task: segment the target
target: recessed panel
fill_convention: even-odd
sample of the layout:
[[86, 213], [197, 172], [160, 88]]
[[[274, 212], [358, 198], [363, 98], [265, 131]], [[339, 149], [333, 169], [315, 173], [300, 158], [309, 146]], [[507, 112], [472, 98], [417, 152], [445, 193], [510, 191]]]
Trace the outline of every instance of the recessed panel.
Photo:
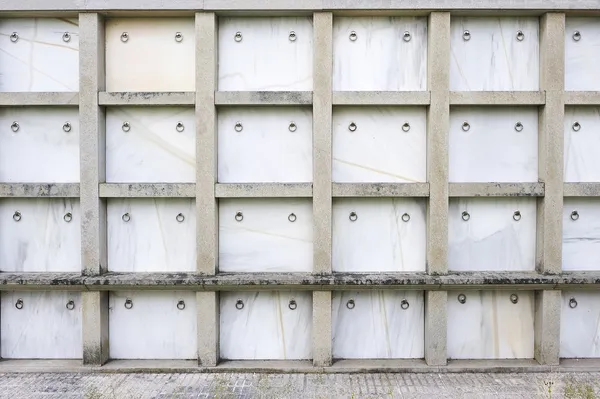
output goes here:
[[451, 27], [450, 91], [537, 91], [539, 87], [539, 17], [504, 17], [500, 18], [482, 17], [452, 17]]
[[600, 299], [600, 294], [596, 291], [562, 291], [562, 300], [560, 324], [560, 358], [596, 358], [600, 357], [600, 345], [597, 344], [600, 340], [600, 332], [598, 328], [598, 322], [600, 318], [600, 309], [598, 306]]
[[563, 209], [563, 239], [562, 252], [563, 256], [562, 267], [563, 270], [600, 270], [600, 200], [591, 198], [565, 198]]
[[196, 225], [195, 204], [193, 199], [109, 199], [107, 207], [108, 254], [108, 270], [119, 272], [168, 272], [183, 271], [192, 272], [196, 270]]
[[404, 198], [354, 198], [350, 199], [333, 199], [333, 270], [339, 272], [381, 272], [426, 271], [426, 221], [425, 217], [426, 203], [422, 199]]
[[341, 17], [334, 19], [333, 40], [334, 73], [333, 78], [333, 89], [337, 91], [417, 91], [426, 90], [427, 68], [427, 18], [423, 17]]
[[312, 205], [310, 199], [262, 199], [223, 199], [219, 201], [219, 271], [224, 272], [311, 272], [313, 267], [313, 228]]
[[236, 108], [219, 110], [218, 135], [218, 181], [224, 183], [261, 182], [312, 182], [312, 113], [310, 109], [292, 107], [278, 108]]
[[600, 152], [600, 109], [592, 107], [565, 107], [564, 132], [564, 178], [566, 182], [600, 182], [600, 162], [598, 155]]
[[106, 46], [106, 92], [148, 92], [195, 91], [195, 31], [193, 18], [118, 18], [107, 20], [105, 24]]
[[260, 292], [221, 292], [220, 297], [220, 358], [225, 359], [248, 359], [295, 360], [312, 358], [312, 292], [279, 291], [271, 292], [262, 291]]
[[333, 163], [332, 178], [334, 182], [349, 182], [353, 183], [368, 182], [395, 182], [405, 183], [426, 181], [426, 112], [424, 108], [410, 107], [335, 107], [333, 117]]
[[572, 91], [596, 91], [600, 90], [600, 81], [598, 78], [598, 66], [600, 62], [600, 54], [597, 50], [600, 45], [600, 18], [595, 18], [567, 17], [565, 24], [565, 90]]

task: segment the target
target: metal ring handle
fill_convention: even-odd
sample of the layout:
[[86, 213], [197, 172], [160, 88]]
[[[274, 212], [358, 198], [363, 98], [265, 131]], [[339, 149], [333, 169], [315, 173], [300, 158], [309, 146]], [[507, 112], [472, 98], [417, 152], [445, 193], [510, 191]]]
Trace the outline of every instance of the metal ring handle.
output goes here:
[[289, 302], [288, 306], [290, 310], [294, 310], [297, 309], [297, 302], [293, 299], [292, 298]]
[[184, 300], [179, 300], [176, 306], [177, 306], [177, 309], [182, 310], [184, 310], [186, 305], [185, 304]]
[[17, 222], [19, 222], [22, 218], [22, 213], [21, 215], [20, 211], [15, 211], [13, 215], [13, 220]]
[[120, 37], [121, 41], [125, 43], [129, 40], [129, 36], [128, 32], [123, 32]]
[[65, 42], [70, 42], [71, 38], [71, 34], [68, 32], [64, 32], [62, 36], [62, 40]]
[[405, 42], [409, 42], [411, 39], [411, 35], [409, 31], [405, 31], [403, 35], [403, 39]]
[[401, 302], [401, 307], [404, 311], [405, 310], [409, 308], [409, 304], [408, 300], [404, 299]]
[[297, 130], [297, 126], [294, 121], [290, 122], [289, 127], [288, 125], [288, 130], [291, 132], [295, 132]]
[[181, 223], [185, 220], [185, 216], [181, 213], [178, 213], [176, 216], [176, 221], [180, 223]]
[[464, 221], [468, 221], [470, 219], [470, 215], [467, 211], [463, 211], [461, 215], [462, 220]]
[[241, 42], [243, 38], [242, 33], [238, 31], [239, 32], [236, 32], [234, 36], [234, 40], [237, 42]]
[[242, 221], [244, 217], [242, 212], [241, 211], [237, 211], [235, 215], [235, 219], [237, 222], [241, 222]]
[[352, 211], [353, 212], [350, 212], [349, 216], [349, 220], [353, 222], [357, 220], [358, 217], [356, 212]]
[[408, 213], [404, 213], [401, 218], [402, 218], [403, 221], [406, 222], [410, 221], [410, 215]]
[[71, 212], [67, 212], [63, 217], [64, 221], [68, 223], [72, 221], [73, 217]]
[[243, 126], [241, 122], [237, 122], [234, 127], [235, 131], [237, 132], [241, 132], [243, 130]]
[[462, 35], [464, 41], [469, 41], [471, 39], [471, 35], [469, 30], [465, 30], [463, 33], [463, 37]]
[[237, 300], [235, 305], [236, 309], [240, 310], [244, 308], [244, 302], [240, 299]]
[[462, 130], [465, 131], [465, 132], [470, 130], [470, 124], [466, 121], [464, 121], [462, 125]]
[[578, 220], [580, 215], [579, 214], [577, 210], [575, 210], [571, 212], [570, 218], [574, 221]]
[[510, 300], [513, 304], [517, 304], [519, 299], [518, 295], [516, 294], [511, 294], [510, 296]]
[[132, 299], [128, 298], [125, 300], [124, 307], [127, 309], [132, 309], [133, 305], [133, 303]]
[[288, 220], [291, 222], [295, 222], [297, 220], [297, 216], [293, 213], [290, 213], [288, 217]]
[[70, 122], [69, 123], [68, 121], [63, 124], [63, 131], [66, 132], [70, 132], [72, 130], [72, 126]]
[[126, 213], [122, 215], [122, 220], [127, 223], [128, 222], [131, 220], [131, 215], [128, 213]]
[[513, 219], [516, 221], [520, 221], [522, 216], [519, 210], [518, 210], [513, 213]]
[[574, 41], [579, 41], [581, 38], [581, 33], [578, 31], [574, 31], [573, 36], [572, 36]]
[[125, 121], [126, 122], [123, 122], [122, 126], [122, 130], [125, 132], [129, 132], [131, 128], [131, 126], [129, 122]]
[[573, 308], [577, 307], [578, 304], [575, 298], [573, 297], [571, 297], [569, 301], [569, 307], [573, 309]]
[[178, 42], [178, 43], [183, 41], [183, 34], [180, 32], [176, 32], [175, 37], [175, 41]]
[[352, 41], [356, 41], [357, 39], [357, 33], [355, 31], [351, 31], [349, 37], [350, 40]]
[[462, 304], [465, 304], [467, 299], [467, 298], [465, 294], [462, 293], [457, 296], [457, 298], [458, 302]]
[[15, 304], [15, 307], [20, 310], [23, 308], [24, 304], [23, 300], [21, 298], [17, 299], [17, 300]]
[[577, 122], [574, 122], [572, 126], [572, 130], [577, 132], [578, 131], [582, 128], [581, 127], [580, 123], [576, 121]]
[[516, 37], [517, 40], [519, 41], [523, 41], [525, 37], [524, 33], [522, 32], [524, 31], [518, 30]]
[[19, 40], [19, 36], [17, 32], [13, 32], [10, 36], [10, 38], [11, 42], [15, 43]]
[[20, 128], [19, 122], [15, 121], [11, 124], [11, 129], [13, 132], [17, 132]]
[[185, 128], [184, 124], [182, 124], [184, 123], [180, 121], [176, 124], [176, 128], [177, 132], [183, 132]]
[[517, 122], [514, 127], [515, 131], [519, 132], [523, 131], [524, 127], [522, 123], [521, 122]]
[[351, 122], [348, 127], [348, 130], [352, 132], [356, 131], [357, 129], [357, 125], [353, 122]]
[[297, 37], [296, 33], [294, 31], [290, 31], [288, 36], [289, 40], [293, 42], [296, 41]]
[[351, 299], [347, 301], [346, 306], [349, 309], [354, 309], [355, 307], [355, 303], [354, 299]]
[[407, 122], [406, 122], [402, 125], [402, 129], [404, 132], [408, 132], [410, 129], [410, 124]]
[[75, 304], [73, 300], [69, 300], [66, 305], [66, 308], [69, 310], [73, 310], [75, 308]]

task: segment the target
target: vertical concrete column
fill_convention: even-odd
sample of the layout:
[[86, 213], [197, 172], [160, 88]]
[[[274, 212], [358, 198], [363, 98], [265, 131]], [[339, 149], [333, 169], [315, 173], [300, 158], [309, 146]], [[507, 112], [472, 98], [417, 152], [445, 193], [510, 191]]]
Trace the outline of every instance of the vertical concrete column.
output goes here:
[[[98, 13], [80, 13], [79, 18], [80, 36], [79, 40], [80, 88], [79, 94], [80, 152], [80, 200], [81, 222], [81, 249], [82, 271], [83, 275], [98, 275], [107, 271], [106, 204], [99, 196], [99, 183], [105, 182], [105, 116], [104, 109], [98, 105], [98, 92], [105, 90], [105, 77], [104, 66], [105, 48], [104, 21]], [[82, 293], [83, 333], [83, 364], [100, 365], [108, 360], [109, 353], [108, 330], [108, 292], [86, 291]]]
[[[430, 188], [430, 195], [427, 210], [427, 273], [432, 274], [446, 274], [448, 270], [447, 264], [448, 244], [448, 166], [449, 96], [450, 38], [450, 12], [434, 12], [429, 15], [428, 38], [428, 85], [431, 97], [431, 102], [427, 114], [427, 175]], [[446, 365], [447, 305], [447, 293], [439, 291], [425, 293], [425, 360], [430, 365]]]
[[[332, 113], [333, 37], [333, 17], [331, 12], [315, 12], [313, 18], [314, 29], [313, 48], [313, 151], [313, 248], [314, 253], [313, 264], [313, 274], [330, 274], [332, 269]], [[313, 352], [314, 366], [330, 366], [332, 359], [331, 291], [314, 291], [313, 296]]]
[[[196, 13], [195, 20], [196, 104], [195, 108], [196, 124], [196, 200], [197, 272], [208, 275], [215, 275], [218, 267], [218, 207], [215, 195], [217, 148], [217, 113], [215, 105], [215, 91], [217, 87], [217, 32], [217, 19], [215, 13]], [[216, 366], [219, 358], [219, 304], [217, 292], [197, 292], [198, 359], [199, 364], [205, 366]]]

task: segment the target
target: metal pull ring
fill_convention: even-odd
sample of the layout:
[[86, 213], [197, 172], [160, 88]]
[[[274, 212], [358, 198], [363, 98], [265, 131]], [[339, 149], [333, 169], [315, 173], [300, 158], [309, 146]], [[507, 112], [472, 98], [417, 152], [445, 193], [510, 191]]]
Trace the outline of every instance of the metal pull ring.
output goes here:
[[10, 38], [11, 42], [15, 43], [19, 40], [19, 36], [17, 32], [13, 32], [10, 36]]
[[234, 40], [237, 42], [241, 42], [243, 38], [242, 33], [238, 31], [239, 32], [236, 32], [234, 36]]
[[183, 41], [183, 36], [181, 32], [176, 32], [175, 37], [175, 41], [178, 42], [178, 43]]
[[235, 305], [236, 309], [240, 310], [244, 308], [244, 302], [240, 299], [237, 300]]
[[401, 218], [402, 218], [403, 221], [406, 222], [410, 221], [410, 215], [408, 213], [404, 213]]
[[290, 310], [294, 310], [297, 309], [297, 302], [293, 299], [292, 298], [289, 302], [288, 306]]
[[73, 217], [72, 218], [72, 214], [71, 212], [67, 212], [63, 217], [64, 221], [68, 223], [71, 222]]
[[354, 299], [351, 299], [347, 301], [346, 306], [350, 310], [355, 308], [355, 303]]
[[463, 33], [463, 37], [462, 35], [464, 41], [469, 41], [471, 39], [471, 35], [469, 30], [465, 30]]
[[182, 213], [178, 213], [180, 214], [177, 214], [176, 219], [177, 222], [182, 223], [185, 219], [184, 215]]
[[131, 127], [130, 123], [126, 121], [127, 122], [123, 122], [122, 126], [122, 130], [125, 132], [129, 132], [131, 128]]
[[296, 126], [295, 122], [290, 122], [290, 123], [288, 128], [290, 132], [295, 132], [297, 129], [297, 124]]
[[470, 219], [470, 215], [467, 211], [463, 211], [461, 215], [463, 221], [468, 221]]
[[462, 293], [458, 295], [457, 299], [459, 303], [464, 304], [465, 304], [467, 299], [465, 294]]
[[23, 300], [20, 298], [16, 301], [15, 306], [16, 308], [20, 310], [23, 308], [24, 304]]
[[11, 129], [13, 132], [17, 132], [19, 130], [20, 126], [18, 122], [16, 121], [14, 121], [11, 125]]
[[569, 307], [573, 309], [577, 307], [578, 304], [575, 298], [573, 297], [571, 297], [569, 301]]
[[131, 220], [131, 217], [129, 213], [126, 213], [122, 215], [122, 220], [127, 223], [128, 222]]
[[410, 124], [407, 122], [406, 122], [402, 125], [402, 129], [404, 132], [408, 132], [410, 129]]
[[67, 121], [63, 125], [63, 131], [66, 132], [70, 132], [72, 129], [71, 123]]
[[65, 32], [62, 36], [62, 40], [65, 42], [70, 42], [71, 38], [71, 36], [69, 32]]
[[403, 35], [403, 39], [405, 42], [409, 42], [411, 40], [411, 36], [410, 32], [406, 31], [405, 31]]
[[132, 309], [133, 305], [133, 301], [129, 298], [128, 297], [125, 301], [124, 306], [127, 309]]
[[176, 126], [177, 133], [178, 132], [183, 132], [185, 128], [183, 122], [179, 121]]
[[177, 309], [182, 310], [186, 309], [185, 308], [185, 302], [183, 300], [179, 300], [177, 304]]
[[404, 298], [401, 302], [401, 307], [404, 311], [405, 310], [409, 308], [409, 302], [405, 299]]
[[517, 294], [511, 294], [510, 296], [510, 300], [513, 304], [517, 304], [518, 303], [518, 299], [519, 299]]
[[515, 131], [520, 132], [522, 131], [524, 127], [522, 123], [521, 122], [517, 122], [514, 127], [515, 129]]
[[516, 222], [517, 221], [521, 220], [521, 216], [522, 218], [520, 211], [519, 212], [518, 210], [513, 213], [513, 218]]
[[572, 36], [574, 41], [579, 41], [581, 38], [581, 33], [578, 31], [574, 31], [573, 36]]
[[128, 32], [123, 32], [120, 37], [121, 41], [125, 43], [129, 40], [129, 36]]
[[73, 310], [75, 308], [75, 304], [73, 300], [69, 300], [66, 305], [66, 308], [69, 310]]
[[292, 42], [296, 41], [297, 37], [295, 32], [294, 31], [290, 31], [289, 34], [289, 40]]
[[243, 218], [243, 213], [241, 211], [237, 211], [235, 215], [235, 219], [237, 222], [241, 222], [242, 221], [244, 217]]
[[581, 127], [580, 123], [576, 121], [577, 122], [574, 122], [572, 126], [572, 130], [577, 132], [578, 131], [582, 128]]
[[523, 41], [525, 37], [524, 33], [520, 30], [517, 32], [516, 39], [519, 41]]
[[465, 132], [470, 130], [470, 124], [466, 121], [464, 121], [462, 125], [462, 130], [465, 131]]
[[22, 216], [20, 212], [21, 211], [15, 211], [13, 215], [13, 220], [17, 222], [19, 222], [21, 220]]
[[234, 128], [236, 132], [241, 132], [243, 130], [243, 126], [241, 122], [238, 122], [236, 123]]
[[355, 31], [351, 31], [350, 36], [349, 34], [349, 39], [352, 41], [356, 41], [357, 39], [357, 33]]
[[358, 217], [356, 212], [352, 211], [353, 212], [350, 212], [349, 216], [349, 220], [352, 222], [356, 221]]
[[356, 131], [357, 129], [357, 125], [353, 122], [351, 122], [348, 127], [348, 130], [352, 132]]
[[289, 214], [288, 218], [289, 222], [295, 222], [297, 220], [297, 216], [293, 213]]
[[570, 218], [574, 221], [578, 220], [579, 219], [579, 215], [577, 210], [575, 210], [571, 212]]

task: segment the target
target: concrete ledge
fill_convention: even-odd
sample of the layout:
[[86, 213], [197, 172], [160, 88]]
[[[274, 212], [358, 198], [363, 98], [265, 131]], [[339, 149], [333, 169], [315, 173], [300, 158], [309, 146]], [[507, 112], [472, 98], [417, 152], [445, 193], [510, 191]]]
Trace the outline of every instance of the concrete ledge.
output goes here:
[[234, 184], [215, 184], [215, 196], [218, 198], [278, 198], [293, 197], [297, 198], [304, 197], [312, 197], [312, 183], [238, 183]]
[[79, 92], [0, 92], [0, 106], [6, 107], [13, 106], [77, 106], [79, 103]]
[[102, 198], [191, 198], [195, 197], [195, 183], [101, 183], [99, 189], [99, 196]]
[[195, 105], [195, 92], [100, 92], [98, 100], [99, 105], [108, 106], [166, 106]]
[[533, 197], [544, 196], [544, 183], [449, 183], [449, 197], [512, 197], [516, 196]]
[[545, 92], [519, 92], [515, 91], [497, 92], [450, 92], [450, 105], [490, 105], [494, 106], [503, 105], [531, 105], [533, 106], [545, 104]]
[[564, 197], [600, 197], [600, 183], [564, 183]]
[[429, 197], [429, 183], [333, 183], [332, 194], [333, 197]]
[[600, 106], [600, 92], [588, 91], [590, 92], [582, 92], [572, 91], [574, 92], [565, 91], [563, 95], [563, 100], [566, 105], [595, 105]]
[[254, 106], [275, 105], [311, 105], [313, 100], [313, 95], [312, 91], [275, 91], [271, 92], [265, 91], [241, 91], [237, 92], [215, 92], [215, 104], [223, 106], [256, 105]]
[[79, 183], [51, 183], [47, 184], [29, 183], [0, 183], [0, 198], [30, 198], [49, 197], [72, 198], [77, 198], [80, 194], [80, 187]]
[[379, 105], [383, 106], [388, 105], [430, 105], [430, 93], [427, 91], [419, 91], [415, 92], [403, 91], [396, 92], [384, 91], [334, 91], [332, 101], [333, 105]]

